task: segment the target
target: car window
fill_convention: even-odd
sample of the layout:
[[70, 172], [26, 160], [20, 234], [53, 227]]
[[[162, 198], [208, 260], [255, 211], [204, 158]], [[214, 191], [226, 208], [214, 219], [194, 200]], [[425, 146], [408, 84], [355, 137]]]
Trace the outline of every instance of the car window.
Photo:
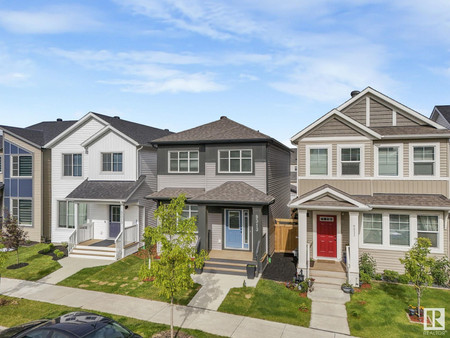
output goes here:
[[74, 335], [69, 335], [63, 332], [57, 330], [47, 329], [38, 329], [28, 333], [24, 336], [21, 337], [26, 338], [72, 338], [73, 336]]
[[117, 323], [113, 322], [106, 325], [100, 329], [93, 332], [85, 337], [86, 338], [121, 338], [130, 337], [132, 336], [131, 332], [126, 329]]

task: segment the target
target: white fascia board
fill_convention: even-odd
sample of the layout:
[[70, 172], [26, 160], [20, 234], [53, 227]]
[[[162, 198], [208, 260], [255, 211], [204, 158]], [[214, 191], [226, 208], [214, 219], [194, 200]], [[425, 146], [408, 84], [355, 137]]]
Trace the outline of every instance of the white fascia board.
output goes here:
[[363, 211], [370, 211], [373, 209], [371, 208], [366, 206], [366, 207], [359, 208], [351, 207], [343, 207], [325, 206], [321, 206], [303, 205], [299, 206], [293, 205], [287, 205], [291, 208], [294, 208], [306, 210], [315, 210], [336, 211], [348, 211], [352, 212], [352, 211], [356, 212]]
[[370, 204], [370, 207], [378, 209], [396, 209], [415, 210], [423, 210], [442, 211], [450, 211], [450, 207], [445, 207], [415, 206], [400, 206], [384, 205], [380, 205]]
[[54, 146], [57, 143], [75, 130], [86, 121], [90, 118], [94, 118], [99, 121], [103, 124], [106, 125], [105, 121], [101, 119], [91, 112], [89, 112], [74, 124], [63, 132], [44, 145], [44, 148], [50, 148]]
[[328, 187], [327, 187], [301, 199], [300, 199], [294, 203], [289, 204], [291, 207], [295, 207], [299, 206], [304, 203], [326, 194], [329, 194], [342, 200], [352, 204], [356, 206], [361, 209], [365, 208], [369, 208], [368, 206], [353, 199], [332, 189]]
[[120, 203], [124, 203], [127, 201], [123, 199], [92, 199], [74, 198], [65, 198], [66, 201], [76, 201], [85, 202], [87, 203], [92, 202], [102, 204]]
[[446, 138], [450, 138], [450, 134], [426, 134], [418, 135], [406, 134], [404, 135], [388, 135], [382, 136], [382, 139], [412, 139], [410, 138], [417, 139], [429, 139]]
[[381, 135], [377, 133], [371, 129], [356, 121], [346, 115], [335, 109], [332, 110], [301, 131], [295, 135], [290, 139], [291, 143], [295, 144], [295, 141], [305, 134], [313, 129], [317, 126], [331, 117], [335, 115], [339, 117], [357, 128], [378, 139], [381, 139]]
[[370, 87], [367, 87], [357, 95], [356, 95], [335, 109], [340, 110], [344, 109], [368, 93], [372, 94], [373, 96], [377, 97], [402, 110], [408, 113], [417, 119], [422, 121], [438, 129], [444, 129], [446, 128], [419, 113], [395, 100]]
[[110, 125], [107, 125], [99, 131], [83, 142], [81, 145], [85, 148], [89, 146], [108, 132], [110, 131], [113, 132], [127, 141], [136, 146], [138, 146], [137, 142], [121, 132]]

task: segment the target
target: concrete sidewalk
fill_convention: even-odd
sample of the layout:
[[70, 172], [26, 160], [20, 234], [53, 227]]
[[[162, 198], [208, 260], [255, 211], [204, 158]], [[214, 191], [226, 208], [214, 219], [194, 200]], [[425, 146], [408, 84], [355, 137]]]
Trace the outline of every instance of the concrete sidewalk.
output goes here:
[[[40, 282], [34, 282], [5, 278], [1, 278], [0, 293], [8, 296], [28, 299], [56, 304], [82, 308], [86, 310], [99, 311], [125, 316], [157, 323], [170, 324], [170, 305], [167, 303], [136, 298], [132, 297], [58, 286]], [[174, 313], [174, 324], [179, 327], [197, 329], [214, 334], [231, 337], [275, 337], [292, 338], [301, 336], [310, 337], [348, 337], [348, 336], [331, 332], [274, 322], [185, 306], [175, 306]]]

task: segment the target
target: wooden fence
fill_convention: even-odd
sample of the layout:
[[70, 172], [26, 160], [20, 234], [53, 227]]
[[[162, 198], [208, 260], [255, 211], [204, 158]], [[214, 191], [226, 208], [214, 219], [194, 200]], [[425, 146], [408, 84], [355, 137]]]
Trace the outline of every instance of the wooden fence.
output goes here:
[[298, 245], [298, 221], [294, 219], [275, 219], [275, 252], [280, 253], [288, 252], [292, 252], [293, 250], [297, 249]]

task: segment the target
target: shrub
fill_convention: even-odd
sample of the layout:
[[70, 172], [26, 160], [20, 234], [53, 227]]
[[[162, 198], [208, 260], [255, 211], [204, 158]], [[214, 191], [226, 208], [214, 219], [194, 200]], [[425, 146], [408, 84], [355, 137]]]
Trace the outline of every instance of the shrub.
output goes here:
[[434, 283], [441, 286], [446, 286], [449, 284], [450, 266], [450, 262], [447, 257], [442, 257], [442, 258], [435, 260], [435, 261], [431, 268], [431, 274], [433, 278]]
[[144, 281], [147, 280], [149, 280], [152, 276], [150, 268], [148, 268], [148, 266], [145, 262], [141, 267], [139, 271], [139, 278]]
[[360, 256], [359, 267], [360, 271], [361, 271], [367, 274], [372, 278], [375, 276], [376, 268], [376, 262], [374, 258], [369, 254], [368, 253], [364, 253]]
[[48, 246], [50, 249], [50, 251], [54, 249], [54, 244], [53, 243], [49, 243]]
[[383, 275], [383, 279], [388, 282], [395, 282], [397, 281], [399, 277], [399, 273], [395, 271], [391, 270], [384, 270]]
[[58, 250], [57, 254], [55, 249], [56, 258], [57, 257], [59, 259], [64, 257], [65, 253], [64, 255], [64, 252]]
[[44, 254], [49, 253], [53, 249], [50, 244], [49, 244], [45, 246], [40, 252]]
[[300, 288], [300, 292], [302, 292], [303, 293], [308, 291], [308, 285], [307, 281], [304, 281], [299, 284]]
[[360, 281], [365, 284], [371, 284], [371, 276], [368, 274], [362, 271], [360, 271]]
[[378, 273], [376, 275], [375, 273], [374, 279], [377, 280], [382, 280], [382, 274]]
[[68, 243], [66, 242], [62, 242], [61, 245], [66, 248], [68, 247]]
[[409, 277], [405, 274], [401, 274], [398, 279], [399, 283], [406, 284], [408, 284], [410, 282]]

